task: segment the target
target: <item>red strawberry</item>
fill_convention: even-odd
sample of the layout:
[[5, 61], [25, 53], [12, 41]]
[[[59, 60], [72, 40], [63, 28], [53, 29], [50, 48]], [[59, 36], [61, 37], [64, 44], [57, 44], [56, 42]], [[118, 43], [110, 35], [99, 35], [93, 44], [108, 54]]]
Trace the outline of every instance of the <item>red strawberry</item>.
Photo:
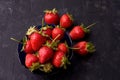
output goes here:
[[77, 40], [83, 38], [85, 35], [84, 29], [80, 26], [75, 26], [70, 32], [69, 34], [72, 40]]
[[91, 53], [95, 51], [95, 47], [92, 43], [84, 41], [82, 41], [77, 43], [72, 47], [77, 49], [74, 49], [75, 52], [81, 55], [88, 55], [86, 54]]
[[56, 39], [58, 40], [62, 40], [60, 39], [64, 38], [65, 31], [63, 31], [65, 30], [61, 28], [57, 26], [58, 27], [55, 27], [52, 31], [52, 37], [53, 39], [57, 37], [55, 36], [61, 35]]
[[24, 53], [33, 53], [34, 51], [31, 44], [30, 40], [27, 40], [24, 46], [24, 49], [22, 49], [26, 52]]
[[37, 63], [39, 61], [38, 57], [33, 54], [26, 54], [25, 60], [25, 64], [27, 68], [31, 68], [29, 67], [33, 66], [33, 63]]
[[39, 53], [39, 61], [40, 63], [44, 63], [50, 59], [52, 58], [53, 54], [53, 49], [47, 46], [44, 46], [40, 48]]
[[94, 23], [90, 25], [86, 27], [85, 28], [83, 24], [79, 26], [79, 25], [74, 27], [70, 32], [69, 34], [72, 40], [78, 40], [84, 38], [85, 34], [90, 32], [89, 28], [96, 24], [97, 23]]
[[60, 19], [60, 26], [64, 28], [68, 28], [72, 26], [73, 22], [72, 15], [68, 14], [63, 14], [61, 18]]
[[57, 50], [64, 51], [62, 52], [67, 53], [69, 49], [68, 50], [68, 46], [64, 43], [59, 43], [57, 48], [59, 49]]
[[35, 32], [31, 34], [30, 39], [31, 44], [34, 51], [38, 51], [43, 44], [44, 43], [46, 42], [46, 37], [45, 37], [40, 34], [36, 32]]
[[44, 11], [45, 13], [44, 17], [45, 23], [49, 24], [53, 24], [57, 25], [59, 22], [59, 18], [60, 20], [58, 13], [56, 9], [55, 8], [52, 10], [46, 10]]
[[55, 36], [57, 37], [53, 40], [51, 41], [53, 42], [46, 42], [46, 45], [40, 48], [39, 52], [38, 53], [39, 57], [39, 61], [40, 63], [44, 63], [51, 59], [53, 55], [53, 50], [56, 45], [56, 41], [57, 43], [56, 39], [61, 35]]
[[42, 28], [42, 32], [47, 36], [51, 37], [52, 33], [52, 27], [48, 26], [46, 26]]
[[69, 64], [68, 58], [66, 57], [64, 52], [62, 51], [56, 51], [54, 54], [53, 58], [53, 62], [52, 62], [55, 67], [58, 68], [62, 67], [66, 68], [66, 64]]

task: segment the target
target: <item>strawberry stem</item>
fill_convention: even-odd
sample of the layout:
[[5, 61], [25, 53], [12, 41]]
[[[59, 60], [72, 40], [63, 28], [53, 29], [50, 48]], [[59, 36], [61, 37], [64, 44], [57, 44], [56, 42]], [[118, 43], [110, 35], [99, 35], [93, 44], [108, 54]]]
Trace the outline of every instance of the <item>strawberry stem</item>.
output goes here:
[[76, 50], [81, 48], [77, 48], [69, 47], [67, 48], [71, 49]]
[[9, 38], [12, 40], [19, 43], [23, 44], [25, 43], [23, 43], [18, 40], [14, 38]]
[[96, 24], [97, 23], [93, 23], [89, 25], [85, 28], [88, 29]]
[[59, 33], [52, 41], [50, 45], [51, 47], [53, 45], [56, 40], [60, 35]]
[[42, 18], [42, 28], [44, 25], [44, 18]]
[[41, 33], [43, 29], [44, 23], [44, 18], [42, 18], [42, 25], [41, 26], [39, 34], [40, 33]]

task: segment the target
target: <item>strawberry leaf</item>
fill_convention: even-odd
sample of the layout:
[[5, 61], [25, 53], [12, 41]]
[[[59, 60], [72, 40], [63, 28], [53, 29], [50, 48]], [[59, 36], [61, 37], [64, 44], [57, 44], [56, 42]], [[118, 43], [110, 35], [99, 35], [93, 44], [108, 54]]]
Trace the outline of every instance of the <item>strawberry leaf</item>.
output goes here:
[[90, 33], [90, 29], [86, 28], [86, 27], [82, 22], [81, 25], [80, 25], [84, 31], [86, 33]]
[[38, 31], [35, 27], [37, 26], [29, 26], [31, 27], [27, 30], [26, 35], [30, 35], [34, 32], [38, 32]]
[[67, 64], [71, 64], [67, 57], [65, 56], [63, 57], [61, 63], [62, 61], [61, 67], [64, 67], [62, 68], [67, 69]]
[[53, 68], [53, 65], [50, 63], [47, 63], [40, 65], [39, 71], [40, 70], [47, 73], [51, 72]]
[[32, 63], [32, 66], [28, 69], [32, 72], [35, 70], [39, 69], [40, 65], [40, 63], [38, 62], [34, 63]]
[[24, 46], [26, 45], [27, 37], [25, 37], [27, 36], [23, 37], [22, 41], [23, 45], [21, 51], [24, 51]]
[[92, 53], [96, 51], [95, 48], [95, 46], [90, 42], [88, 42], [87, 45], [87, 51], [90, 53]]

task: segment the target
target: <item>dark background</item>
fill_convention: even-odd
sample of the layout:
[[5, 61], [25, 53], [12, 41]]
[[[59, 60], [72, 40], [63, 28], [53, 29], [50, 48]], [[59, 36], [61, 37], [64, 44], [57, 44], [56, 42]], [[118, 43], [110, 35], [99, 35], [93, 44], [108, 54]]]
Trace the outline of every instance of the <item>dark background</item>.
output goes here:
[[20, 64], [18, 56], [17, 49], [18, 44], [10, 40], [10, 37], [13, 37], [19, 40], [25, 35], [25, 33], [29, 26], [33, 25], [37, 25], [41, 24], [41, 20], [43, 16], [44, 15], [43, 10], [56, 8], [59, 12], [60, 15], [67, 12], [71, 13], [73, 15], [76, 26], [78, 24], [84, 23], [86, 25], [88, 25], [92, 23], [97, 22], [95, 26], [91, 28], [91, 33], [86, 40], [94, 43], [96, 47], [96, 52], [90, 57], [86, 59], [74, 55], [73, 59], [72, 60], [72, 65], [70, 69], [69, 69], [65, 72], [55, 75], [53, 75], [57, 77], [52, 77], [52, 79], [50, 79], [48, 76], [48, 80], [115, 80], [120, 80], [120, 0], [0, 0], [0, 80], [43, 80], [46, 78], [42, 76], [32, 73], [26, 69]]

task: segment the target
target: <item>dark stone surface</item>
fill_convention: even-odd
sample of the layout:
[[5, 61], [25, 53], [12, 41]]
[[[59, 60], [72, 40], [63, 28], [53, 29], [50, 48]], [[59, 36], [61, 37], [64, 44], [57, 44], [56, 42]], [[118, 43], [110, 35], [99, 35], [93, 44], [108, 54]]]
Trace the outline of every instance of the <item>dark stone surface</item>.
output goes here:
[[[120, 80], [120, 0], [0, 0], [0, 80], [46, 80], [44, 79], [53, 80]], [[60, 73], [56, 75], [52, 76], [43, 77], [42, 75], [33, 74], [22, 66], [19, 61], [18, 57], [17, 48], [18, 44], [10, 40], [10, 37], [15, 37], [15, 38], [20, 40], [24, 35], [27, 29], [30, 25], [37, 25], [41, 24], [41, 20], [43, 16], [44, 15], [43, 10], [47, 9], [51, 9], [53, 8], [57, 8], [60, 14], [60, 15], [66, 12], [68, 12], [72, 14], [74, 18], [76, 26], [78, 24], [79, 24], [83, 23], [87, 25], [88, 25], [94, 22], [97, 22], [96, 26], [92, 28], [91, 29], [91, 34], [88, 36], [87, 41], [89, 41], [93, 42], [96, 46], [96, 51], [93, 55], [86, 59], [87, 58], [81, 58], [75, 55], [74, 56], [72, 60], [72, 66], [65, 72]]]

